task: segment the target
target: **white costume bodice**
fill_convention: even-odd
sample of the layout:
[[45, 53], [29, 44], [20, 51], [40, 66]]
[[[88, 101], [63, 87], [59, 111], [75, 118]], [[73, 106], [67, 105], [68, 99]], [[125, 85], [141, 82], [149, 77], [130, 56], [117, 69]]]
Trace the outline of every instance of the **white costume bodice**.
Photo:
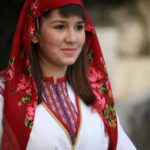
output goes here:
[[[92, 112], [90, 107], [84, 104], [84, 102], [80, 100], [80, 104], [81, 118], [80, 128], [78, 134], [78, 135], [75, 143], [73, 147], [70, 141], [69, 137], [64, 128], [55, 117], [55, 116], [47, 111], [46, 107], [42, 104], [38, 105], [36, 110], [34, 123], [30, 136], [27, 147], [27, 150], [35, 150], [33, 149], [39, 150], [43, 149], [44, 150], [107, 150], [108, 146], [108, 142], [109, 140], [107, 136], [105, 134], [104, 128], [104, 124], [98, 113], [94, 112]], [[136, 149], [130, 140], [125, 133], [120, 124], [118, 119], [118, 137], [117, 150], [136, 150]], [[4, 100], [2, 95], [0, 95], [0, 141], [1, 143], [2, 130], [2, 126], [3, 102]], [[67, 83], [68, 89], [68, 93], [71, 100], [76, 108], [75, 104], [74, 93], [69, 85]], [[0, 83], [0, 87], [5, 86]]]

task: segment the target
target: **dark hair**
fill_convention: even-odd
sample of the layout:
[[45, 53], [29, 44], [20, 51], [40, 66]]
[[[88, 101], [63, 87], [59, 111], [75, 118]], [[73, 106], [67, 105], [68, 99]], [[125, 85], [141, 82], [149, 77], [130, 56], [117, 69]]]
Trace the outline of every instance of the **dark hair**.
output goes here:
[[[89, 84], [87, 76], [88, 59], [86, 46], [86, 42], [85, 42], [81, 52], [75, 63], [72, 65], [68, 66], [66, 74], [68, 81], [71, 86], [76, 94], [88, 105], [93, 103], [95, 100], [95, 96], [92, 91]], [[37, 49], [37, 45], [31, 43], [31, 48], [30, 52], [31, 60], [31, 66], [32, 74], [36, 84], [38, 91], [38, 103], [41, 103], [42, 99], [42, 79], [43, 77], [41, 68], [39, 62], [38, 52]], [[72, 15], [76, 15], [82, 18], [84, 22], [86, 20], [85, 15], [81, 6], [73, 4], [70, 5], [68, 5], [58, 8], [59, 14], [63, 17], [68, 17]], [[39, 18], [39, 25], [41, 25], [41, 21], [40, 21], [42, 17], [47, 18], [51, 13], [51, 11], [49, 11], [45, 13]]]

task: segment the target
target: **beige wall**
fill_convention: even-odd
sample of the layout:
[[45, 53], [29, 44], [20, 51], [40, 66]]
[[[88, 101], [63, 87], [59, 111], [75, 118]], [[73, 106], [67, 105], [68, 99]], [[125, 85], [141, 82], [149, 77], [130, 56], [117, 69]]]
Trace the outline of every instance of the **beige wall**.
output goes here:
[[[133, 49], [132, 53], [131, 50], [127, 52], [127, 56], [125, 57], [120, 56], [118, 52], [120, 46], [124, 45], [120, 43], [120, 30], [117, 28], [98, 28], [98, 27], [96, 28], [99, 40], [100, 41], [104, 57], [106, 62], [107, 68], [111, 81], [113, 91], [115, 98], [115, 99], [120, 100], [131, 98], [141, 93], [150, 88], [150, 57], [144, 56], [138, 56], [135, 54], [139, 52], [136, 49], [137, 45], [139, 44], [140, 40], [135, 39], [129, 40], [125, 35], [121, 38], [127, 39], [126, 41], [126, 45], [132, 45], [132, 51]], [[138, 36], [137, 34], [134, 35]], [[140, 36], [140, 31], [139, 34]]]

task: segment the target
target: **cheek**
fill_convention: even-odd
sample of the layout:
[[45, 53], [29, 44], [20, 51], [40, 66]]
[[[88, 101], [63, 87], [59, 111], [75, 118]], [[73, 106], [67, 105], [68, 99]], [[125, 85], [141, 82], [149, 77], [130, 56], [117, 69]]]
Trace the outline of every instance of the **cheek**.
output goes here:
[[58, 44], [62, 41], [61, 40], [60, 36], [51, 32], [44, 32], [41, 37], [41, 42], [42, 46], [49, 48], [47, 47], [51, 48], [49, 47], [56, 47], [60, 45]]
[[80, 46], [83, 46], [85, 42], [85, 33], [84, 33], [80, 35], [79, 38], [79, 42]]

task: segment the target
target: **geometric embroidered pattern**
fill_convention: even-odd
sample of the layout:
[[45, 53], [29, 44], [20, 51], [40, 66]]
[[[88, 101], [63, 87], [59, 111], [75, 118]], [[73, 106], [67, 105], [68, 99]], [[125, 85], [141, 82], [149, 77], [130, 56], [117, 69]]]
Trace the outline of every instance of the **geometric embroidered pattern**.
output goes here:
[[76, 112], [76, 110], [69, 97], [68, 94], [67, 88], [66, 81], [62, 81], [60, 82], [55, 85], [54, 84], [53, 82], [46, 80], [48, 81], [43, 80], [42, 86], [43, 84], [43, 90], [42, 94], [43, 100], [48, 106], [48, 107], [62, 124], [66, 129], [67, 130], [71, 140], [73, 146], [75, 144], [75, 140], [77, 136], [78, 124], [78, 112]]

